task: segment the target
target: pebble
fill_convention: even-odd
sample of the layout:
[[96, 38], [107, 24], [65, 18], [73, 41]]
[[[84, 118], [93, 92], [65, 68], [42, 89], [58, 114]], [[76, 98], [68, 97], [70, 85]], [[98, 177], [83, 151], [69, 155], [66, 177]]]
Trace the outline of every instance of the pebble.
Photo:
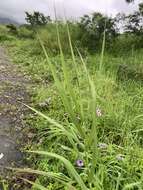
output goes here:
[[0, 161], [4, 156], [4, 154], [2, 153], [0, 153]]

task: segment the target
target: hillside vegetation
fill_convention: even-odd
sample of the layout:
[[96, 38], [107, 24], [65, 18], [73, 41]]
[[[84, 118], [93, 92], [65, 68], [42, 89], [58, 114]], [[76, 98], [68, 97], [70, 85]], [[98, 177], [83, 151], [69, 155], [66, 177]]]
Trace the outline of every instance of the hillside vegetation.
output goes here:
[[[119, 15], [115, 18], [109, 18], [99, 13], [83, 16], [79, 22], [73, 22], [51, 21], [49, 17], [37, 24], [37, 20], [33, 20], [27, 19], [30, 25], [25, 25], [18, 27], [10, 26], [6, 27], [0, 26], [0, 42], [7, 48], [13, 62], [19, 66], [23, 72], [25, 72], [33, 79], [34, 86], [31, 90], [32, 98], [32, 103], [28, 106], [30, 113], [26, 120], [31, 128], [30, 133], [31, 143], [26, 146], [24, 151], [28, 151], [27, 158], [32, 164], [31, 168], [17, 169], [18, 173], [31, 173], [36, 176], [36, 181], [24, 180], [32, 185], [31, 190], [75, 190], [120, 190], [143, 189], [143, 112], [143, 51], [142, 11], [129, 15]], [[125, 23], [124, 32], [121, 32], [117, 24], [122, 18]], [[27, 18], [33, 18], [29, 14]], [[43, 18], [41, 14], [37, 18]], [[134, 22], [138, 22], [137, 28]], [[132, 17], [137, 19], [131, 21]], [[19, 189], [18, 184], [15, 188]]]

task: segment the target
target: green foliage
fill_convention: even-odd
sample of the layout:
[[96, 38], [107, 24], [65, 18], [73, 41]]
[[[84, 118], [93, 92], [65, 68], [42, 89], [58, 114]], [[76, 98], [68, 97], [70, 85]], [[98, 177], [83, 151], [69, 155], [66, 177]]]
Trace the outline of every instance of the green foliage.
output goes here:
[[[37, 109], [31, 108], [35, 113], [28, 121], [33, 127], [37, 129], [37, 136], [33, 148], [40, 157], [35, 159], [37, 170], [27, 169], [16, 169], [20, 172], [27, 172], [39, 174], [43, 176], [38, 178], [38, 183], [34, 184], [34, 189], [39, 186], [40, 189], [45, 188], [53, 190], [74, 188], [80, 190], [81, 182], [90, 190], [117, 189], [128, 189], [136, 187], [142, 189], [143, 185], [142, 176], [143, 163], [141, 158], [143, 154], [142, 148], [142, 111], [143, 89], [136, 79], [136, 75], [132, 74], [132, 78], [129, 80], [126, 78], [118, 82], [116, 74], [120, 64], [127, 64], [129, 68], [126, 72], [130, 72], [130, 64], [135, 68], [141, 71], [140, 67], [142, 63], [142, 53], [133, 52], [127, 57], [114, 57], [110, 55], [104, 55], [104, 42], [102, 45], [102, 55], [92, 55], [84, 59], [78, 50], [78, 56], [75, 56], [71, 43], [72, 38], [68, 35], [69, 41], [69, 48], [73, 58], [66, 58], [63, 54], [61, 46], [61, 39], [59, 33], [60, 29], [57, 27], [58, 41], [60, 48], [60, 56], [54, 57], [48, 54], [42, 42], [41, 43], [46, 58], [41, 54], [37, 56], [31, 54], [31, 49], [33, 45], [33, 40], [21, 41], [16, 42], [11, 50], [13, 56], [18, 63], [36, 79], [39, 79], [33, 99], [36, 103], [31, 106]], [[78, 167], [76, 163], [80, 158], [84, 163], [84, 167]], [[48, 98], [48, 106], [44, 107], [36, 107], [42, 102], [47, 102]], [[45, 75], [50, 75], [52, 80], [45, 80]], [[75, 174], [75, 170], [82, 180], [79, 181]], [[67, 183], [74, 187], [67, 187]], [[68, 179], [66, 185], [64, 179]], [[121, 70], [121, 75], [125, 74]], [[44, 158], [42, 155], [49, 156]]]
[[0, 42], [11, 41], [15, 40], [16, 39], [12, 36], [7, 35], [3, 34], [1, 34], [0, 37]]
[[115, 19], [117, 24], [120, 24], [122, 28], [124, 31], [124, 33], [131, 33], [137, 36], [141, 36], [143, 32], [143, 19], [142, 8], [142, 4], [143, 3], [139, 4], [139, 8], [136, 12], [135, 10], [132, 14], [121, 14], [119, 13], [116, 17]]
[[15, 40], [15, 38], [12, 34], [11, 36], [6, 26], [2, 25], [0, 25], [0, 42], [4, 43], [6, 41], [11, 41]]
[[34, 34], [33, 30], [30, 29], [24, 26], [20, 26], [22, 27], [19, 27], [18, 32], [18, 37], [23, 38], [34, 38]]
[[0, 183], [0, 188], [2, 188], [2, 190], [8, 190], [8, 182], [7, 184], [6, 180], [2, 180], [1, 178]]
[[140, 81], [142, 85], [143, 79], [143, 66], [141, 65], [128, 65], [130, 66], [126, 65], [123, 64], [119, 66], [118, 73], [118, 78], [121, 80], [129, 80]]
[[126, 24], [125, 25], [125, 31], [131, 33], [132, 33], [138, 36], [138, 35], [142, 35], [143, 31], [142, 32], [143, 23], [142, 25], [143, 18], [141, 14], [139, 13], [141, 12], [134, 12], [134, 13], [129, 15], [125, 17]]
[[32, 26], [46, 25], [47, 23], [51, 22], [50, 16], [47, 17], [43, 15], [45, 14], [38, 12], [35, 11], [33, 14], [26, 12], [25, 11], [26, 16], [25, 20]]
[[[121, 14], [116, 15], [116, 17], [112, 18], [106, 16], [100, 13], [95, 12], [91, 15], [87, 15], [83, 16], [79, 22], [74, 22], [68, 21], [69, 29], [71, 36], [72, 40], [73, 52], [77, 54], [76, 49], [77, 46], [81, 53], [85, 55], [92, 52], [100, 52], [102, 45], [102, 41], [104, 34], [104, 30], [106, 35], [105, 42], [106, 51], [110, 53], [114, 51], [116, 55], [116, 53], [125, 54], [129, 52], [133, 49], [139, 49], [143, 47], [142, 33], [143, 33], [142, 27], [142, 23], [143, 17], [141, 12], [142, 8], [142, 4], [140, 4], [139, 9], [135, 12], [129, 15]], [[38, 12], [34, 12], [33, 14], [27, 13], [27, 16], [32, 25], [25, 25], [21, 26], [17, 29], [13, 28], [15, 26], [10, 26], [11, 30], [9, 37], [10, 38], [14, 36], [18, 35], [19, 38], [35, 38], [32, 50], [36, 54], [42, 54], [41, 49], [38, 42], [36, 33], [38, 33], [47, 51], [52, 55], [57, 55], [60, 53], [59, 48], [56, 29], [56, 21], [50, 21], [49, 17], [47, 21], [44, 21], [45, 16]], [[59, 26], [59, 32], [62, 48], [65, 55], [70, 55], [71, 53], [68, 47], [68, 36], [65, 32], [66, 28], [66, 23], [61, 21], [57, 21]], [[5, 34], [1, 34], [1, 40], [7, 40]]]
[[17, 34], [18, 33], [17, 28], [14, 24], [10, 24], [6, 26], [9, 30], [9, 32], [13, 34]]
[[142, 37], [143, 36], [136, 36], [138, 35], [131, 33], [133, 34], [127, 34], [129, 33], [125, 34], [119, 35], [111, 46], [109, 50], [109, 52], [118, 56], [119, 55], [123, 55], [132, 53], [135, 50], [143, 48]]
[[[6, 43], [9, 48], [10, 53], [15, 63], [19, 64], [32, 78], [35, 82], [33, 91], [33, 97], [31, 106], [26, 106], [33, 112], [29, 114], [27, 122], [36, 132], [36, 136], [33, 140], [34, 143], [29, 152], [32, 156], [36, 169], [22, 169], [16, 168], [12, 170], [22, 173], [24, 172], [38, 175], [35, 182], [26, 181], [33, 185], [33, 190], [42, 189], [55, 190], [62, 189], [67, 190], [72, 189], [83, 190], [81, 189], [98, 190], [143, 189], [143, 154], [142, 125], [143, 115], [142, 111], [143, 91], [142, 81], [143, 71], [143, 56], [142, 51], [141, 36], [134, 32], [126, 32], [117, 35], [115, 20], [97, 13], [92, 16], [86, 16], [82, 18], [81, 23], [71, 23], [53, 22], [41, 27], [35, 27], [37, 34], [33, 39], [22, 39], [21, 37], [13, 42]], [[101, 53], [83, 56], [78, 47], [82, 48], [87, 46], [90, 51], [94, 49], [95, 42]], [[132, 26], [138, 21], [133, 15], [129, 18]], [[81, 33], [84, 38], [84, 45], [80, 37]], [[110, 54], [107, 53], [106, 47], [110, 47]]]
[[[56, 55], [60, 53], [59, 48], [57, 35], [56, 28], [56, 23], [51, 23], [43, 27], [37, 28], [37, 32], [47, 51], [52, 55]], [[69, 55], [70, 54], [69, 45], [70, 44], [66, 43], [68, 40], [68, 36], [66, 32], [65, 34], [66, 28], [66, 24], [62, 22], [58, 22], [59, 29], [59, 33], [61, 41], [62, 48], [64, 53], [67, 55]], [[69, 23], [69, 27], [70, 31], [74, 46], [81, 48], [81, 46], [79, 38], [79, 28], [77, 24], [75, 23]], [[39, 42], [38, 40], [35, 46], [35, 51], [39, 52], [40, 54], [41, 50], [41, 45], [40, 47]], [[84, 52], [84, 49], [81, 51]]]
[[117, 31], [116, 31], [114, 19], [111, 18], [103, 15], [100, 13], [96, 12], [91, 15], [92, 16], [86, 15], [83, 17], [82, 17], [80, 22], [79, 25], [81, 29], [81, 34], [80, 32], [81, 39], [81, 43], [82, 41], [83, 46], [88, 47], [88, 49], [93, 51], [100, 50], [101, 48], [104, 31], [106, 31], [106, 42], [107, 46], [113, 41], [117, 34]]

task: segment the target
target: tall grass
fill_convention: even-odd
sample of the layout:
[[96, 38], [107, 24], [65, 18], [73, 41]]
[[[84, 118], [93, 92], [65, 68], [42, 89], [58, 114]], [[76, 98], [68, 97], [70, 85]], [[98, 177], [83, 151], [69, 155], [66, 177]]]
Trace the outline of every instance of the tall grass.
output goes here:
[[[40, 150], [33, 151], [29, 151], [30, 154], [35, 154], [50, 158], [60, 162], [66, 168], [66, 172], [64, 174], [49, 172], [44, 172], [39, 170], [25, 169], [15, 169], [19, 172], [28, 172], [49, 177], [62, 183], [64, 187], [71, 189], [98, 190], [110, 189], [108, 190], [132, 189], [136, 188], [141, 189], [143, 181], [141, 177], [136, 177], [135, 182], [131, 182], [134, 169], [132, 167], [133, 160], [131, 159], [135, 156], [129, 146], [134, 145], [135, 139], [132, 134], [132, 126], [138, 125], [137, 130], [134, 130], [134, 133], [138, 133], [141, 129], [141, 123], [138, 119], [143, 117], [135, 109], [130, 118], [127, 112], [131, 109], [128, 105], [132, 105], [133, 100], [128, 95], [124, 89], [126, 85], [125, 86], [116, 83], [116, 76], [114, 72], [104, 72], [104, 64], [105, 32], [104, 36], [100, 60], [93, 75], [87, 66], [87, 64], [77, 47], [78, 60], [74, 53], [72, 41], [68, 25], [67, 24], [67, 29], [69, 44], [69, 48], [71, 52], [71, 63], [66, 62], [61, 41], [59, 29], [57, 24], [56, 29], [60, 54], [61, 68], [60, 74], [57, 70], [57, 67], [53, 63], [40, 37], [38, 37], [51, 73], [53, 77], [55, 86], [62, 102], [67, 117], [64, 121], [57, 121], [56, 118], [52, 118], [35, 109], [28, 106], [27, 107], [44, 119], [49, 123], [48, 127], [49, 131], [48, 135], [52, 137], [56, 137], [60, 139], [60, 148], [74, 155], [74, 159], [67, 156], [64, 157], [62, 153], [44, 151]], [[29, 182], [39, 189], [47, 189], [36, 183]], [[110, 144], [108, 145], [99, 141], [104, 139]], [[115, 89], [120, 88], [119, 94], [115, 94]], [[132, 98], [134, 99], [141, 98], [139, 94]], [[79, 159], [82, 163], [82, 166], [76, 164]], [[136, 152], [136, 157], [139, 157], [139, 151]], [[139, 106], [141, 109], [141, 100], [139, 100]], [[128, 86], [132, 84], [128, 80]], [[142, 87], [138, 89], [142, 92]], [[122, 95], [125, 99], [121, 99]], [[122, 146], [126, 144], [126, 148]], [[117, 155], [116, 156], [117, 152], [121, 154]]]
[[5, 180], [1, 180], [0, 183], [1, 186], [0, 187], [2, 187], [3, 190], [8, 190], [8, 184]]
[[[98, 149], [98, 143], [96, 107], [96, 95], [95, 84], [86, 67], [86, 64], [79, 51], [78, 52], [80, 56], [83, 72], [84, 70], [85, 80], [87, 81], [86, 85], [88, 96], [85, 102], [85, 96], [84, 98], [81, 91], [82, 85], [81, 87], [82, 79], [78, 70], [78, 64], [77, 64], [73, 49], [72, 42], [69, 29], [67, 24], [67, 30], [69, 38], [69, 46], [71, 51], [72, 59], [72, 65], [67, 65], [64, 56], [61, 43], [59, 29], [58, 31], [58, 24], [56, 27], [59, 47], [60, 51], [61, 63], [62, 71], [59, 76], [56, 71], [55, 66], [51, 62], [50, 58], [40, 38], [39, 39], [44, 53], [48, 64], [54, 79], [54, 82], [62, 101], [66, 112], [68, 114], [68, 118], [65, 124], [60, 124], [54, 120], [45, 115], [38, 111], [33, 108], [29, 108], [48, 121], [52, 125], [50, 128], [51, 133], [58, 135], [58, 136], [63, 135], [68, 139], [70, 144], [74, 150], [77, 156], [81, 154], [84, 159], [83, 161], [85, 165], [87, 171], [87, 175], [89, 175], [88, 182], [89, 183], [85, 182], [75, 169], [73, 165], [68, 160], [61, 156], [56, 154], [42, 151], [32, 151], [32, 153], [43, 155], [59, 159], [60, 161], [64, 163], [71, 178], [71, 182], [73, 180], [78, 184], [81, 189], [86, 190], [93, 185], [96, 178], [95, 171], [97, 167], [99, 158]], [[86, 119], [87, 119], [86, 115], [89, 116], [91, 115], [91, 128], [86, 127], [84, 123], [87, 123]], [[76, 78], [78, 82], [72, 82], [73, 77], [71, 71], [70, 73], [70, 68], [72, 68]], [[82, 147], [82, 153], [79, 147], [79, 146]]]

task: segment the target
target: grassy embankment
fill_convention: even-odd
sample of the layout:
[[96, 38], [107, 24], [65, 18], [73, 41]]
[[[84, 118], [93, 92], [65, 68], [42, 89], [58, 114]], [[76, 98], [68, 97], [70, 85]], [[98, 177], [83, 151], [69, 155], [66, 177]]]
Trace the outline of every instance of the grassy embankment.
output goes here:
[[[9, 48], [9, 53], [14, 62], [30, 75], [37, 86], [33, 90], [32, 105], [33, 113], [26, 119], [34, 130], [36, 135], [33, 138], [33, 146], [30, 148], [37, 151], [30, 155], [38, 154], [43, 155], [34, 159], [36, 171], [31, 171], [27, 169], [26, 172], [40, 173], [46, 177], [38, 177], [36, 183], [40, 185], [35, 185], [34, 190], [38, 189], [42, 189], [41, 185], [45, 186], [47, 190], [68, 189], [114, 190], [125, 189], [143, 189], [143, 146], [142, 135], [143, 109], [142, 105], [143, 99], [143, 57], [142, 52], [132, 52], [126, 56], [114, 56], [107, 54], [103, 56], [103, 50], [101, 54], [89, 55], [82, 57], [80, 53], [75, 57], [73, 53], [73, 48], [69, 44], [69, 49], [71, 49], [71, 56], [65, 56], [60, 50], [60, 55], [56, 55], [44, 53], [38, 40], [32, 39], [15, 39], [4, 43]], [[59, 37], [58, 45], [61, 45]]]

